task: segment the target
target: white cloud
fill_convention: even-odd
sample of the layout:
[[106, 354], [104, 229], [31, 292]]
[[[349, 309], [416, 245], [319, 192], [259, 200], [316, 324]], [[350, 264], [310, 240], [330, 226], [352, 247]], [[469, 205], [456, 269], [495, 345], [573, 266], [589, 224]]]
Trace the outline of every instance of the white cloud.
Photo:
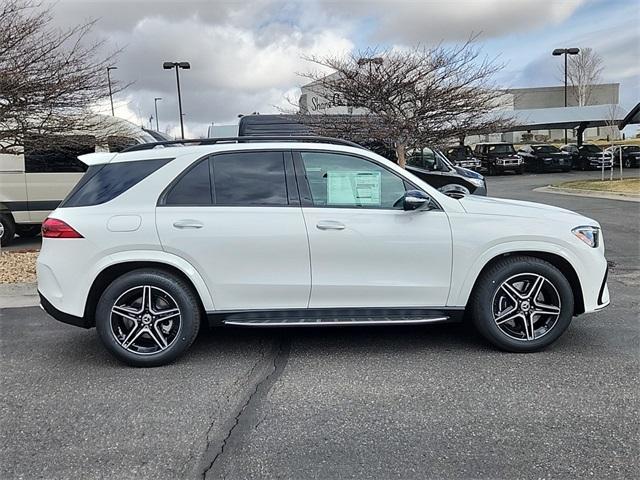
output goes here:
[[352, 0], [348, 1], [318, 0], [336, 15], [344, 15], [349, 12], [374, 21], [373, 32], [374, 37], [383, 42], [429, 43], [443, 41], [467, 40], [472, 33], [481, 33], [484, 39], [511, 32], [526, 31], [548, 23], [557, 24], [569, 17], [585, 0], [436, 0]]

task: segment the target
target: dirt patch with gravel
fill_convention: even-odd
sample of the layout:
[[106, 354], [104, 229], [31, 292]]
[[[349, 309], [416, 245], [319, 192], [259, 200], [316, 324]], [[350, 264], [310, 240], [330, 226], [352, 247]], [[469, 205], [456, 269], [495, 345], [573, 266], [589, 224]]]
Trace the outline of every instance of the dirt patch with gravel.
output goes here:
[[31, 283], [36, 281], [36, 260], [39, 252], [35, 251], [24, 252], [16, 251], [4, 251], [0, 253], [0, 284], [19, 283]]

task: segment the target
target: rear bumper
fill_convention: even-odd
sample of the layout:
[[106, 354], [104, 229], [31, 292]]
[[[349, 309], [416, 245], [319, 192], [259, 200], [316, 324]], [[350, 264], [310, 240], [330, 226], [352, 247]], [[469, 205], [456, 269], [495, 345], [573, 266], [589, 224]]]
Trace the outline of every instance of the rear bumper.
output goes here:
[[45, 310], [45, 312], [60, 322], [88, 329], [92, 327], [83, 317], [78, 317], [61, 311], [54, 307], [46, 298], [41, 292], [37, 292], [39, 293], [41, 307]]

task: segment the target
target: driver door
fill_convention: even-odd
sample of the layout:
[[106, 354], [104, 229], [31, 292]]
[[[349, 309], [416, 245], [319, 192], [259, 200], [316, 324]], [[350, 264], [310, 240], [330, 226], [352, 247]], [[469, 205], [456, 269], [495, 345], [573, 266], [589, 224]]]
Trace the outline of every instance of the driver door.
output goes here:
[[442, 209], [404, 211], [401, 200], [407, 188], [415, 188], [394, 172], [367, 158], [350, 154], [313, 151], [296, 152], [296, 171], [310, 247], [312, 284], [309, 308], [386, 307], [445, 307], [449, 289], [452, 252], [450, 227], [447, 216]]

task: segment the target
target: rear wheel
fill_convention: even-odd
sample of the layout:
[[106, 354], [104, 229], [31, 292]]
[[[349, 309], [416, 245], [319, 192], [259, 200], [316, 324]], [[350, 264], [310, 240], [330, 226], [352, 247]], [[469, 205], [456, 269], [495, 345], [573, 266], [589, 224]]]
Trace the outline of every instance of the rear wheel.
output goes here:
[[199, 330], [201, 319], [199, 303], [193, 290], [181, 279], [165, 271], [152, 269], [141, 269], [127, 273], [113, 281], [101, 296], [96, 309], [96, 327], [99, 335], [107, 350], [120, 360], [132, 366], [152, 367], [167, 364], [179, 357], [194, 341]]
[[499, 260], [479, 278], [471, 298], [471, 309], [474, 324], [480, 333], [488, 340], [499, 348], [512, 352], [533, 352], [543, 349], [559, 338], [569, 325], [573, 316], [574, 302], [573, 294], [570, 284], [561, 272], [548, 262], [534, 257], [514, 256]]
[[15, 230], [16, 226], [11, 216], [4, 214], [0, 214], [0, 246], [6, 246], [10, 244], [13, 240], [15, 235]]
[[41, 225], [17, 225], [16, 228], [16, 232], [20, 237], [25, 238], [34, 238], [40, 233], [41, 229]]

